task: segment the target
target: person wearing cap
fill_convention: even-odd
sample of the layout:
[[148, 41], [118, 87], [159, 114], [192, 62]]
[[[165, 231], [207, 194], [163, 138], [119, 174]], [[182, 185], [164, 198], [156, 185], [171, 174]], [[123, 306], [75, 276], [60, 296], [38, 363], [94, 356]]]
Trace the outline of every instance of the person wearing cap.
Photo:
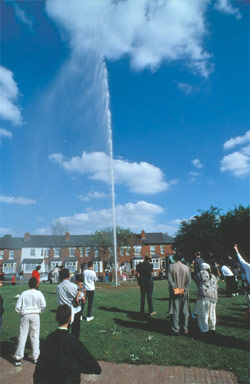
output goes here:
[[215, 331], [216, 323], [216, 305], [218, 298], [218, 286], [216, 277], [211, 273], [210, 265], [206, 263], [201, 263], [201, 269], [197, 276], [198, 298], [196, 304], [194, 313], [198, 315], [198, 325], [200, 330], [202, 334], [206, 334], [210, 331]]

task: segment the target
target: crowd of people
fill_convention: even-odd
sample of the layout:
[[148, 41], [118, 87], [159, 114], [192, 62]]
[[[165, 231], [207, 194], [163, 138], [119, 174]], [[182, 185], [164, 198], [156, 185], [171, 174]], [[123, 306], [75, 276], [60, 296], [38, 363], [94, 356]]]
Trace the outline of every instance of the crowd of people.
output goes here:
[[[101, 369], [98, 363], [90, 354], [86, 348], [79, 340], [81, 322], [86, 301], [88, 301], [86, 321], [91, 321], [95, 319], [92, 313], [95, 290], [96, 274], [93, 270], [93, 261], [88, 261], [88, 268], [82, 273], [74, 275], [74, 282], [70, 281], [70, 271], [63, 267], [54, 273], [58, 282], [57, 291], [58, 306], [56, 312], [56, 319], [59, 326], [45, 341], [40, 350], [39, 340], [40, 332], [40, 315], [46, 309], [46, 301], [43, 293], [39, 290], [40, 274], [40, 266], [37, 266], [28, 282], [29, 289], [22, 292], [17, 301], [15, 311], [21, 315], [18, 342], [14, 357], [14, 366], [20, 366], [24, 355], [26, 341], [29, 333], [32, 347], [32, 361], [36, 366], [34, 374], [34, 384], [57, 383], [80, 383], [80, 373], [90, 373], [101, 374]], [[238, 293], [236, 270], [241, 269], [244, 290], [249, 308], [250, 304], [250, 264], [246, 262], [240, 254], [236, 243], [234, 247], [237, 257], [237, 261], [229, 256], [221, 267], [214, 261], [210, 264], [203, 259], [200, 252], [196, 252], [195, 258], [192, 264], [193, 272], [192, 278], [190, 265], [186, 265], [180, 252], [175, 253], [175, 262], [169, 265], [167, 276], [169, 287], [169, 310], [172, 334], [177, 336], [181, 333], [189, 335], [189, 319], [190, 315], [189, 292], [191, 281], [193, 276], [197, 286], [197, 299], [194, 311], [201, 335], [205, 336], [215, 332], [216, 326], [216, 306], [218, 299], [218, 278], [223, 278], [226, 283], [226, 293], [228, 297]], [[140, 315], [145, 316], [145, 297], [147, 297], [148, 311], [151, 317], [158, 315], [154, 310], [152, 297], [154, 285], [153, 274], [153, 265], [150, 257], [146, 255], [143, 262], [137, 264], [136, 269], [137, 280], [140, 287]], [[0, 295], [0, 326], [2, 321], [3, 307], [3, 301]]]

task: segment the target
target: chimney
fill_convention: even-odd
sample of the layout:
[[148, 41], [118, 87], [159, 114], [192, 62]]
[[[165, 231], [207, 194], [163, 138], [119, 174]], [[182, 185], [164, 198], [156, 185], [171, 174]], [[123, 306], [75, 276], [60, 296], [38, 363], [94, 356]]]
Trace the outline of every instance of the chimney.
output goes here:
[[70, 239], [70, 234], [71, 233], [67, 232], [65, 234], [65, 238], [64, 236], [65, 241], [69, 241]]
[[144, 230], [142, 230], [141, 233], [141, 238], [143, 241], [146, 237], [146, 234]]
[[24, 241], [29, 241], [30, 239], [30, 233], [28, 232], [26, 232], [24, 236]]

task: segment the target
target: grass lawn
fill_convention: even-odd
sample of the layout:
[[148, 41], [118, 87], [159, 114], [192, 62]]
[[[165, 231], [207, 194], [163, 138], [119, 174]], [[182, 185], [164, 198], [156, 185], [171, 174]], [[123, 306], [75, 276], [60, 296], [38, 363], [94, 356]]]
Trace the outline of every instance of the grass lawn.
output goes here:
[[[170, 325], [168, 313], [168, 284], [166, 280], [155, 282], [153, 297], [154, 310], [158, 312], [155, 318], [140, 318], [138, 314], [140, 298], [139, 288], [135, 282], [122, 283], [120, 287], [116, 288], [104, 283], [98, 283], [95, 295], [93, 313], [95, 320], [91, 322], [82, 321], [80, 338], [92, 354], [99, 360], [120, 363], [193, 366], [212, 369], [223, 369], [232, 371], [238, 376], [240, 383], [248, 383], [250, 362], [249, 353], [249, 332], [244, 322], [244, 316], [246, 308], [246, 298], [240, 295], [232, 298], [225, 298], [225, 283], [219, 283], [219, 300], [217, 306], [217, 326], [216, 335], [208, 340], [200, 340], [195, 323], [191, 324], [192, 330], [189, 337], [182, 336], [176, 337], [170, 335]], [[1, 293], [3, 297], [5, 311], [3, 319], [1, 338], [3, 352], [9, 351], [13, 352], [19, 329], [19, 317], [15, 312], [15, 295], [27, 289], [27, 285], [19, 286], [13, 286], [6, 285], [1, 288]], [[41, 316], [41, 339], [45, 339], [49, 333], [53, 331], [56, 326], [54, 310], [57, 306], [56, 285], [43, 284], [39, 289], [44, 293], [47, 303], [47, 309]], [[194, 309], [196, 297], [196, 287], [193, 281], [190, 292], [191, 309]]]

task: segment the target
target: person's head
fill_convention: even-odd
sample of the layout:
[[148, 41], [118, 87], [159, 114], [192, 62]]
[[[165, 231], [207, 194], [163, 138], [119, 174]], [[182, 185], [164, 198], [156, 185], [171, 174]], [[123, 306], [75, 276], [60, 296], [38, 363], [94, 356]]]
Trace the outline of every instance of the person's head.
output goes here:
[[199, 251], [198, 250], [195, 254], [196, 257], [201, 257], [201, 252]]
[[147, 254], [144, 259], [145, 262], [150, 263], [151, 261], [151, 259]]
[[58, 306], [56, 312], [56, 321], [58, 322], [59, 326], [68, 324], [70, 322], [71, 318], [71, 308], [67, 304], [63, 304]]
[[41, 266], [36, 266], [36, 270], [39, 271], [41, 268]]
[[84, 280], [83, 275], [79, 274], [77, 274], [75, 278], [75, 282], [78, 284], [83, 283]]
[[28, 285], [30, 289], [35, 289], [37, 286], [37, 279], [35, 277], [31, 277], [29, 280]]
[[92, 269], [93, 267], [93, 261], [91, 260], [89, 261], [88, 262], [88, 269]]
[[70, 273], [69, 274], [69, 269], [65, 268], [61, 270], [61, 278], [62, 280], [69, 279]]
[[174, 257], [175, 261], [181, 261], [183, 257], [181, 252], [180, 251], [176, 251], [175, 256]]

